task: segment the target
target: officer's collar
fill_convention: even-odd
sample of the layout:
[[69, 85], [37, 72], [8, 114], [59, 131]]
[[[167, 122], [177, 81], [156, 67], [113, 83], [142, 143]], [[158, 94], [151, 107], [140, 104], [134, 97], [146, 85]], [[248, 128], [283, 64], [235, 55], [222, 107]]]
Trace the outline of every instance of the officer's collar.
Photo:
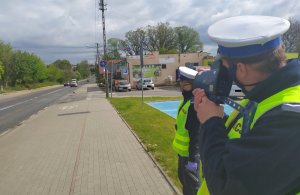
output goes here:
[[260, 102], [274, 94], [275, 94], [287, 88], [287, 87], [291, 87], [300, 84], [300, 64], [298, 59], [296, 59], [288, 62], [288, 64], [284, 67], [275, 72], [249, 92], [247, 94], [246, 98], [256, 102]]

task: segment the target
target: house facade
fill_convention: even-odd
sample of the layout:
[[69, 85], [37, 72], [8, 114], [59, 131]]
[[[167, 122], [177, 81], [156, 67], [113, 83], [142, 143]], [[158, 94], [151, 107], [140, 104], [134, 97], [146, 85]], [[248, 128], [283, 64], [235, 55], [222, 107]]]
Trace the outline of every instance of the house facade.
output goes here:
[[141, 71], [141, 61], [140, 56], [127, 56], [126, 58], [128, 71], [127, 72], [127, 79], [131, 82], [132, 86], [135, 86], [136, 81], [141, 78], [141, 72], [143, 72], [143, 78], [151, 78], [156, 86], [173, 84], [176, 82], [178, 69], [179, 66], [185, 66], [196, 69], [201, 67], [206, 66], [213, 60], [213, 56], [209, 56], [209, 53], [203, 52], [195, 53], [173, 54], [160, 54], [157, 52], [143, 56], [143, 71]]

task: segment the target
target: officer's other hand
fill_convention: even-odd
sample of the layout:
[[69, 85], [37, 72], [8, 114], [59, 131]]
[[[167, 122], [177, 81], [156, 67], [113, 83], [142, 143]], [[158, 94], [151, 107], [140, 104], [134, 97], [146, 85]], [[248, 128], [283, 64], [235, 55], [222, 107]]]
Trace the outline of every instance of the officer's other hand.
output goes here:
[[224, 110], [223, 106], [218, 105], [208, 99], [203, 89], [195, 89], [194, 91], [193, 89], [194, 101], [194, 108], [197, 113], [197, 117], [199, 120], [201, 124], [205, 123], [207, 120], [213, 117], [218, 117], [223, 118], [224, 114]]
[[184, 167], [190, 171], [196, 172], [198, 167], [198, 164], [196, 162], [192, 162], [188, 161], [188, 164], [184, 165], [186, 166]]
[[194, 109], [197, 113], [198, 112], [199, 106], [198, 106], [201, 102], [203, 97], [206, 96], [206, 95], [203, 89], [197, 88], [193, 90], [194, 100]]

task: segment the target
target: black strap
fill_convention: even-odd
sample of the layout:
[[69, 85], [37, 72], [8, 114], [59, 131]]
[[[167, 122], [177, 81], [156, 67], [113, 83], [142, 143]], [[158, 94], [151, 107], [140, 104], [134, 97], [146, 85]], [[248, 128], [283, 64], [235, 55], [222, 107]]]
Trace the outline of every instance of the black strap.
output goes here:
[[250, 127], [254, 117], [257, 107], [258, 104], [257, 103], [253, 101], [249, 101], [245, 108], [243, 115], [242, 133], [242, 135], [248, 133], [250, 131]]
[[231, 130], [238, 120], [239, 119], [243, 116], [242, 115], [240, 111], [234, 119], [233, 119], [229, 125], [226, 130], [227, 130], [226, 134], [229, 134], [230, 130]]
[[231, 107], [239, 111], [239, 113], [231, 123], [227, 129], [229, 131], [239, 118], [243, 117], [242, 131], [241, 135], [248, 133], [250, 130], [250, 126], [253, 120], [256, 109], [258, 104], [256, 102], [248, 100], [250, 101], [244, 107], [227, 97], [224, 97], [216, 96], [213, 98], [215, 98], [223, 103], [225, 103], [229, 105]]

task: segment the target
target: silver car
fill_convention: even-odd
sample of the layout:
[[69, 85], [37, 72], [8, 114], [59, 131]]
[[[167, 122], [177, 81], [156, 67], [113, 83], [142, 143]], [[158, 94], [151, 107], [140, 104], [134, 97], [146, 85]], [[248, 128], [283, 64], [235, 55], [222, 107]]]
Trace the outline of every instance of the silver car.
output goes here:
[[122, 80], [118, 82], [115, 86], [115, 90], [118, 91], [131, 91], [131, 87], [130, 83], [126, 80]]
[[153, 90], [154, 88], [154, 84], [152, 80], [153, 79], [147, 78], [143, 78], [143, 82], [142, 83], [142, 79], [139, 79], [136, 84], [136, 88], [137, 90], [141, 90], [142, 88], [145, 89], [151, 89]]

